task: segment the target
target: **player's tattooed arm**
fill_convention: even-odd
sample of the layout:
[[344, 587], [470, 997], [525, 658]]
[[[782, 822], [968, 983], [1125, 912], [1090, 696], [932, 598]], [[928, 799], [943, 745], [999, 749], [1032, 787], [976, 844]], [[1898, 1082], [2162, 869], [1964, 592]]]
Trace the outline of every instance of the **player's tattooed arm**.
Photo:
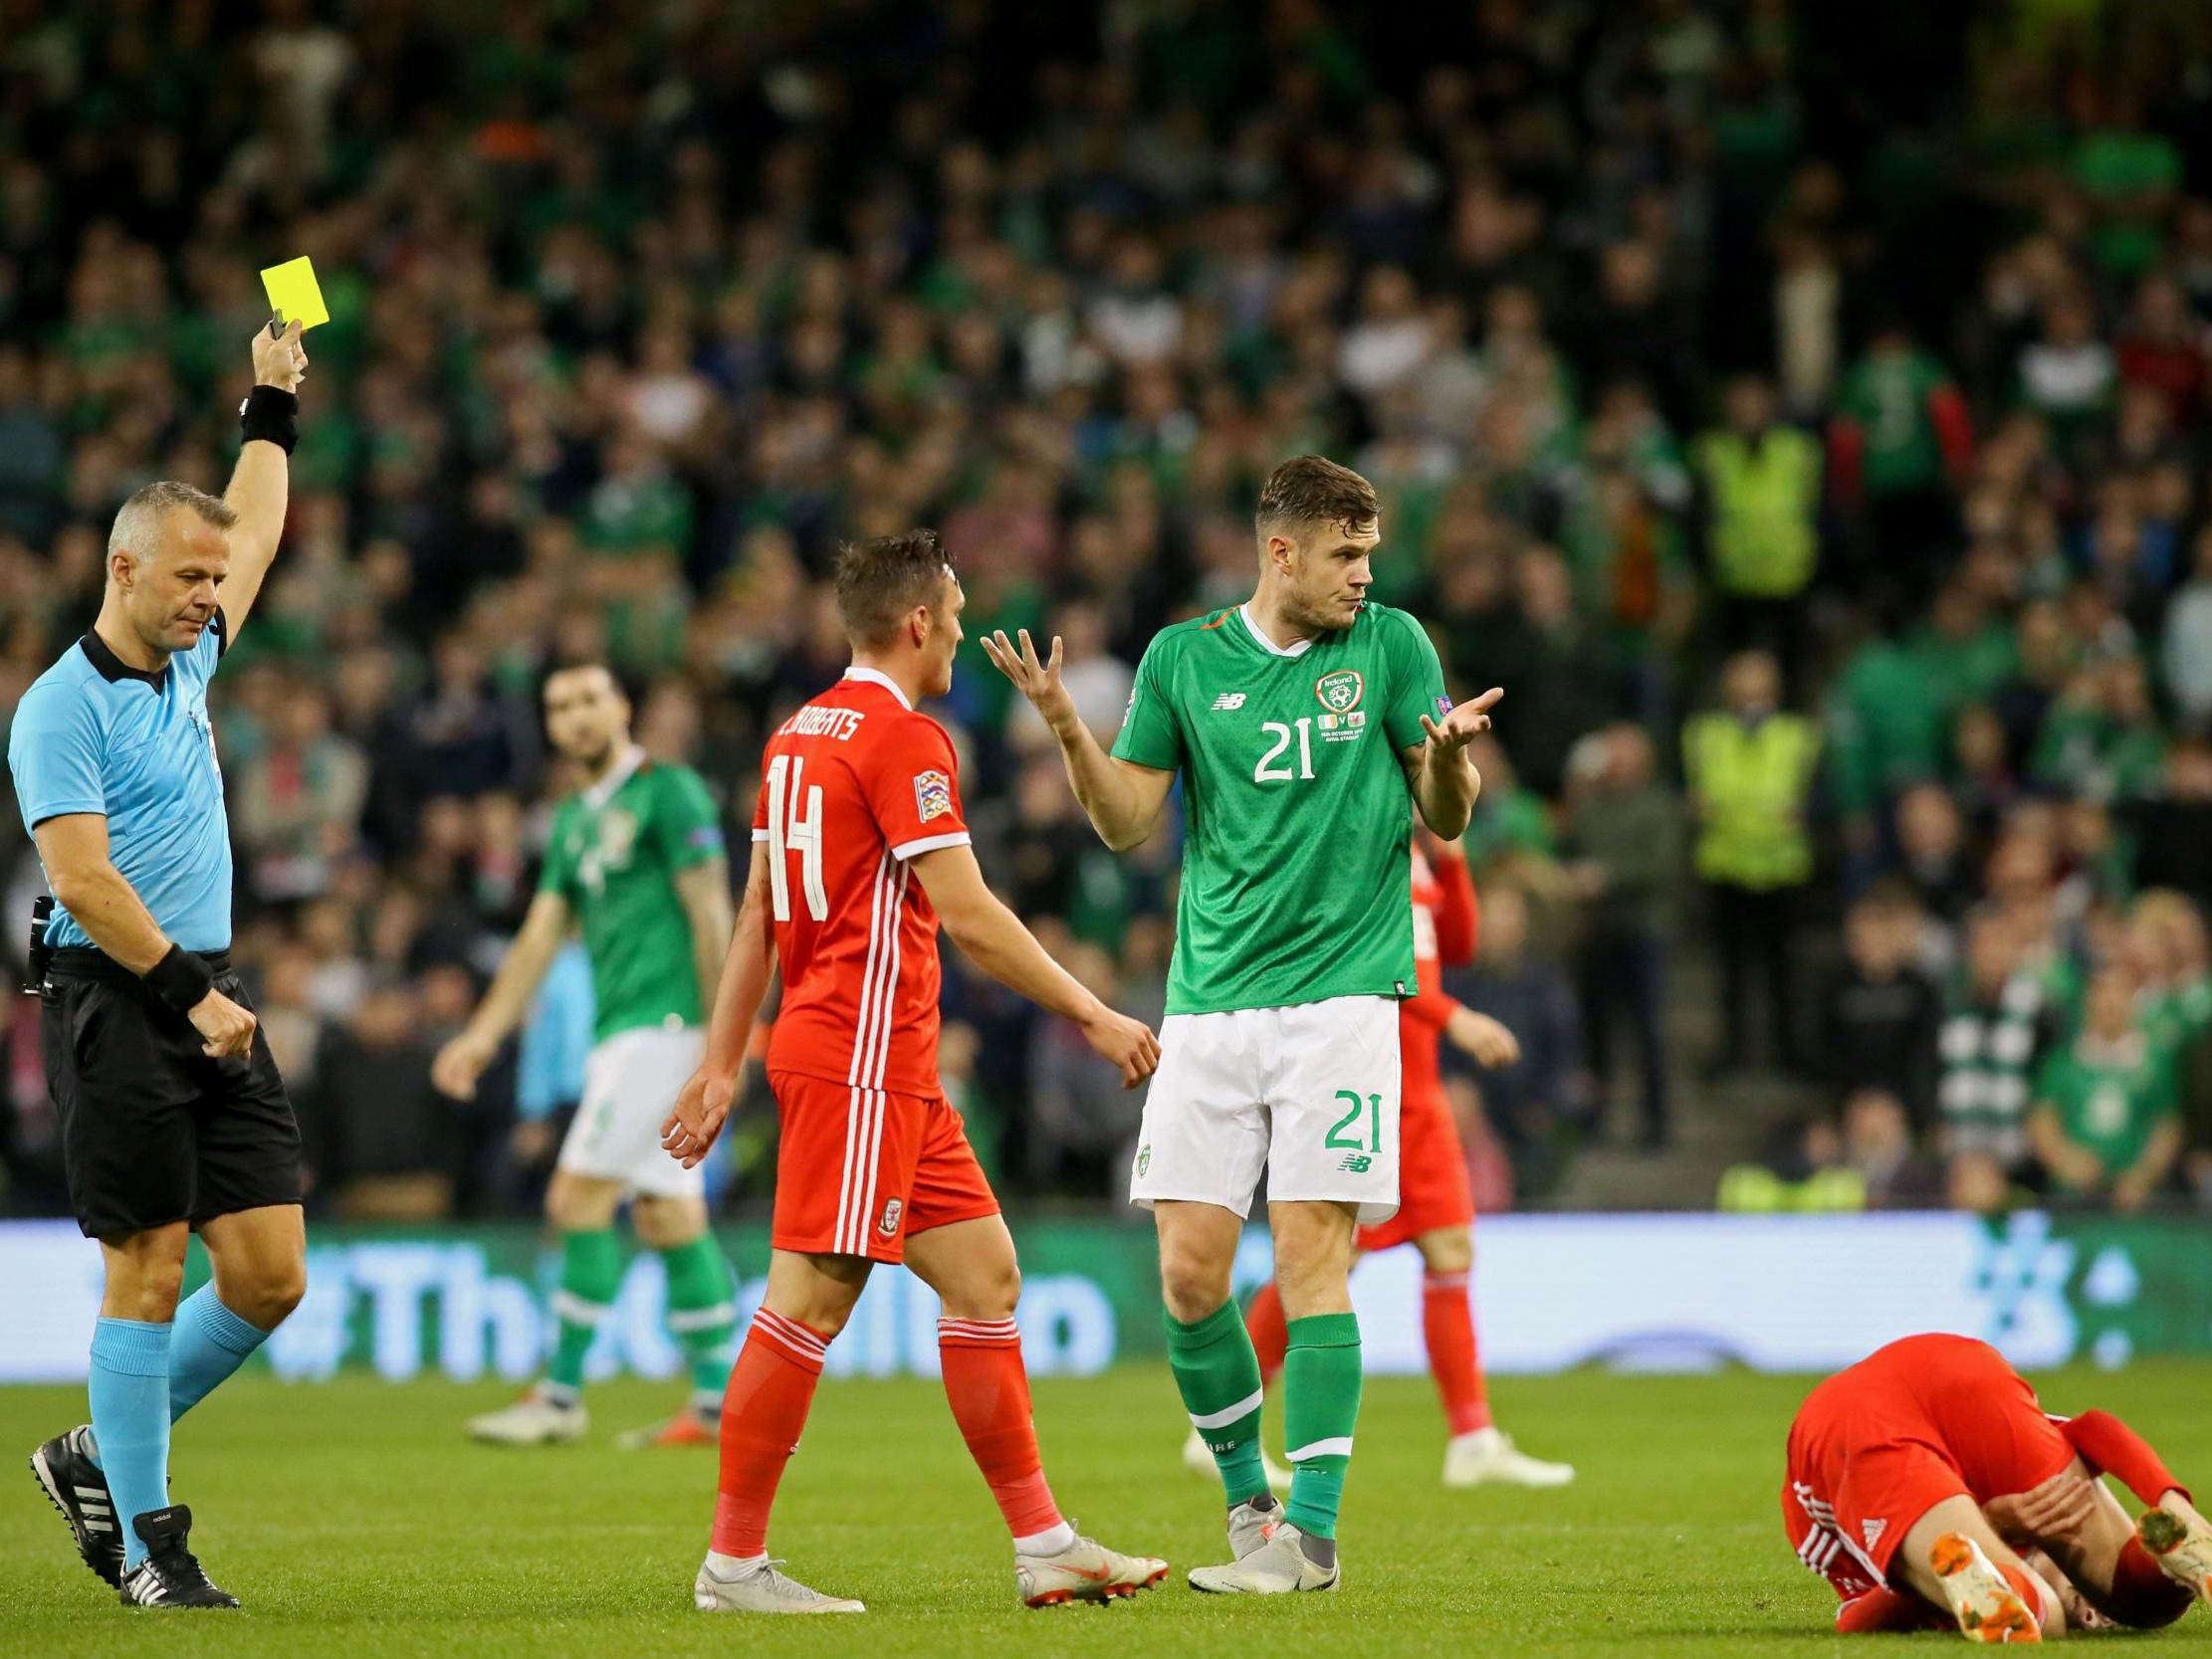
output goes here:
[[768, 922], [766, 900], [770, 884], [768, 843], [757, 841], [713, 1004], [705, 1058], [683, 1088], [662, 1127], [662, 1145], [688, 1169], [704, 1159], [722, 1131], [735, 1096], [736, 1081], [750, 1044], [754, 1024], [775, 969], [774, 937]]
[[432, 1063], [431, 1081], [440, 1092], [459, 1101], [473, 1099], [479, 1076], [491, 1065], [507, 1036], [522, 1022], [537, 989], [568, 934], [569, 906], [558, 894], [541, 891], [534, 899], [517, 935], [478, 1008], [461, 1031], [445, 1044]]
[[1040, 661], [1027, 630], [1019, 630], [1017, 644], [1000, 631], [984, 636], [982, 644], [993, 663], [1034, 706], [1058, 741], [1071, 786], [1102, 841], [1114, 852], [1127, 851], [1143, 843], [1158, 825], [1174, 780], [1174, 772], [1112, 757], [1080, 719], [1061, 678], [1062, 640], [1053, 638], [1048, 659]]
[[1479, 697], [1451, 708], [1441, 722], [1421, 716], [1424, 742], [1401, 750], [1401, 758], [1416, 805], [1429, 828], [1444, 840], [1454, 840], [1466, 830], [1481, 784], [1479, 772], [1465, 749], [1474, 736], [1491, 728], [1489, 712], [1504, 696], [1501, 688], [1491, 688]]

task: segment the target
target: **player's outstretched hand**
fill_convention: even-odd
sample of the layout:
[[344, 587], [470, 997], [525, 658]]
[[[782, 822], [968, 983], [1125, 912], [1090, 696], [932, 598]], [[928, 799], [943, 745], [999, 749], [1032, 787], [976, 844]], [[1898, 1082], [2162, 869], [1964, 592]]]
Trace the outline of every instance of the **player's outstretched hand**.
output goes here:
[[1135, 1089], [1156, 1071], [1159, 1061], [1160, 1051], [1157, 1037], [1145, 1023], [1101, 1006], [1097, 1012], [1081, 1024], [1083, 1034], [1094, 1050], [1119, 1068], [1125, 1088]]
[[665, 1149], [687, 1169], [696, 1166], [711, 1150], [727, 1119], [735, 1091], [735, 1080], [700, 1068], [686, 1082], [662, 1127], [661, 1141]]
[[247, 1058], [250, 1054], [252, 1039], [258, 1023], [254, 1013], [211, 988], [187, 1016], [203, 1039], [203, 1053], [212, 1059]]
[[2098, 1505], [2095, 1484], [2075, 1460], [2067, 1467], [2028, 1492], [1993, 1500], [1990, 1510], [1992, 1523], [2007, 1537], [2024, 1537], [2040, 1543], [2059, 1543], [2077, 1536], [2090, 1522]]
[[1056, 733], [1077, 719], [1073, 701], [1062, 680], [1063, 642], [1057, 635], [1052, 640], [1048, 659], [1040, 662], [1027, 629], [1018, 630], [1018, 646], [1000, 629], [982, 637], [983, 648], [995, 667], [1022, 693]]
[[1504, 696], [1502, 688], [1493, 687], [1476, 698], [1454, 706], [1440, 724], [1424, 714], [1420, 719], [1426, 739], [1433, 747], [1447, 755], [1459, 753], [1474, 736], [1491, 728], [1489, 712]]
[[1516, 1064], [1520, 1057], [1518, 1042], [1510, 1029], [1490, 1017], [1463, 1007], [1454, 1010], [1445, 1030], [1452, 1042], [1486, 1068], [1495, 1069]]
[[272, 336], [266, 325], [257, 329], [252, 342], [252, 350], [256, 383], [296, 393], [308, 367], [308, 358], [302, 339], [302, 324], [295, 319], [279, 334]]
[[474, 1099], [479, 1078], [497, 1056], [498, 1045], [483, 1040], [465, 1028], [445, 1044], [434, 1058], [431, 1069], [431, 1082], [440, 1093], [455, 1100], [466, 1101]]

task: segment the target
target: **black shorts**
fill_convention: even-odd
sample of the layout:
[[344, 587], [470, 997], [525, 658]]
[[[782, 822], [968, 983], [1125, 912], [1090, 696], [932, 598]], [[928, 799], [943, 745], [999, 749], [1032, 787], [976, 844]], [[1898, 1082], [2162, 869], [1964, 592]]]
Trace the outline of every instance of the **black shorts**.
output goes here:
[[[262, 1031], [256, 1029], [249, 1058], [217, 1061], [202, 1053], [202, 1039], [189, 1020], [160, 1001], [135, 975], [96, 950], [58, 950], [42, 989], [42, 1048], [47, 1084], [57, 1107], [72, 1210], [87, 1237], [110, 1237], [185, 1220], [194, 1225], [244, 1209], [301, 1202], [303, 1190], [301, 1137], [289, 1098]], [[252, 1006], [225, 953], [207, 954], [218, 991], [244, 1007]]]

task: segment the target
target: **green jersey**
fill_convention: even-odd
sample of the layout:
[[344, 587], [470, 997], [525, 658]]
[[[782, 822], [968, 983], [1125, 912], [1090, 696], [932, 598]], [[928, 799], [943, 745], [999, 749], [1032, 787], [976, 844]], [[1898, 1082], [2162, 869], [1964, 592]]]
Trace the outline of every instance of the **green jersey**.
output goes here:
[[724, 840], [714, 805], [700, 776], [686, 767], [656, 764], [635, 749], [606, 779], [559, 803], [540, 887], [565, 901], [578, 919], [591, 967], [595, 1002], [595, 1041], [637, 1027], [703, 1024], [703, 1004], [690, 926], [673, 880], [678, 871], [723, 856]]
[[1172, 627], [1155, 637], [1141, 662], [1114, 757], [1182, 774], [1186, 828], [1178, 922], [1166, 1009], [1171, 1014], [1286, 1006], [1346, 995], [1411, 995], [1415, 989], [1410, 853], [1412, 805], [1399, 753], [1425, 740], [1420, 719], [1449, 712], [1438, 652], [1410, 614], [1370, 601], [1352, 626], [1286, 652], [1262, 638], [1239, 606]]
[[2178, 1087], [2170, 1055], [2138, 1032], [2116, 1043], [2104, 1044], [2085, 1034], [2046, 1061], [2038, 1085], [2038, 1098], [2055, 1110], [2066, 1138], [2096, 1154], [2109, 1175], [2118, 1175], [2140, 1158], [2155, 1129], [2179, 1112]]

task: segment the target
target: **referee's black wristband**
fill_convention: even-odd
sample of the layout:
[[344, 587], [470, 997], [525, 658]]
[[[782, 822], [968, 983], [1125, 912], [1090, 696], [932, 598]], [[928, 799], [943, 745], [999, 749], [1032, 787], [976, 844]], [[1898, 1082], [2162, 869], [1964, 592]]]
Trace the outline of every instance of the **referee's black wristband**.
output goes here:
[[278, 444], [289, 456], [298, 441], [298, 396], [295, 392], [264, 384], [256, 384], [241, 405], [242, 441], [265, 440]]
[[214, 975], [200, 957], [173, 943], [165, 955], [142, 976], [143, 981], [165, 1003], [180, 1014], [188, 1014], [213, 989]]

